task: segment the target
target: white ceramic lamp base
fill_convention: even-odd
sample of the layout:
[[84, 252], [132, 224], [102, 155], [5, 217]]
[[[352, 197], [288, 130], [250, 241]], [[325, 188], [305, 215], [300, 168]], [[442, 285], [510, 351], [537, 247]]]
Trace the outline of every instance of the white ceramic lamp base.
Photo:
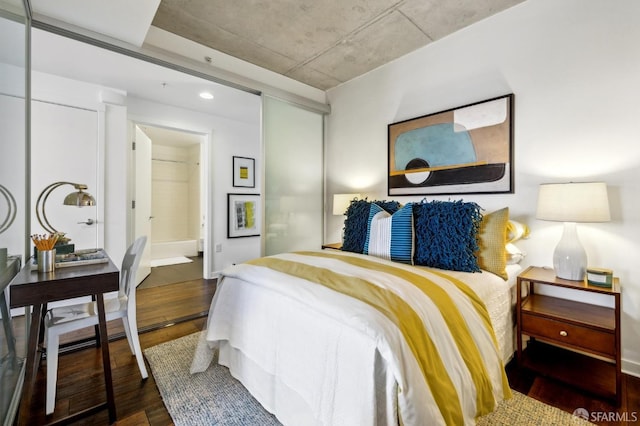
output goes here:
[[585, 251], [578, 238], [575, 222], [564, 222], [564, 228], [563, 235], [554, 252], [553, 258], [553, 262], [556, 275], [559, 278], [576, 281], [580, 281], [584, 280], [587, 266], [587, 256]]

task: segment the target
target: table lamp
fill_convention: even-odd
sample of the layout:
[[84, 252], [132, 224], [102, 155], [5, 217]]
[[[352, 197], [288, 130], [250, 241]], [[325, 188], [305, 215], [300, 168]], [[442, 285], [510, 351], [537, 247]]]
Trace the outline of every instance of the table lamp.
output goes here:
[[[333, 194], [333, 215], [339, 216], [342, 215], [344, 216], [351, 203], [351, 201], [356, 200], [361, 198], [361, 194], [355, 193], [350, 194]], [[344, 227], [341, 231], [341, 240], [344, 240]]]
[[544, 184], [540, 185], [537, 206], [536, 219], [564, 222], [564, 230], [560, 241], [554, 251], [553, 260], [556, 277], [569, 280], [580, 281], [584, 279], [587, 266], [587, 255], [577, 235], [576, 222], [605, 222], [610, 220], [610, 214], [606, 184], [601, 182], [589, 182], [585, 183], [572, 183]]
[[59, 241], [63, 244], [67, 243], [71, 239], [64, 237], [65, 233], [56, 230], [50, 223], [46, 215], [45, 207], [47, 199], [52, 192], [59, 187], [66, 185], [71, 185], [77, 190], [71, 193], [66, 196], [63, 202], [63, 205], [82, 207], [95, 205], [95, 200], [93, 196], [88, 193], [84, 192], [87, 188], [87, 185], [63, 181], [59, 181], [49, 185], [39, 194], [36, 204], [36, 216], [39, 223], [48, 233], [60, 235]]
[[361, 198], [361, 194], [333, 194], [333, 215], [345, 215], [346, 211], [350, 205], [351, 201], [356, 200]]

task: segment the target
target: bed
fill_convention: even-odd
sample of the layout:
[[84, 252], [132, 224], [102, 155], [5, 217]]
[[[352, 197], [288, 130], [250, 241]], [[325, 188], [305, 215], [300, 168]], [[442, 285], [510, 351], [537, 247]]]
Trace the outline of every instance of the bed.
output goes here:
[[278, 254], [226, 268], [211, 305], [207, 326], [196, 349], [191, 372], [196, 373], [207, 368], [217, 348], [219, 364], [229, 367], [230, 371], [264, 407], [286, 425], [373, 425], [474, 424], [477, 417], [492, 411], [498, 402], [511, 396], [503, 365], [513, 355], [513, 283], [519, 268], [518, 264], [505, 266], [502, 276], [483, 270], [468, 272], [408, 264], [366, 253], [327, 250]]

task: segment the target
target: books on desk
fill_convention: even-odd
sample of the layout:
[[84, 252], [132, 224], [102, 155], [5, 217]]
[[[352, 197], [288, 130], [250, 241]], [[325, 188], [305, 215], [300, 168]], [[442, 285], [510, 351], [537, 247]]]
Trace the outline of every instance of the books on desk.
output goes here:
[[[55, 268], [71, 267], [78, 266], [101, 263], [105, 263], [109, 260], [107, 255], [103, 249], [85, 249], [81, 250], [77, 250], [71, 253], [56, 255]], [[34, 256], [31, 260], [31, 270], [37, 270], [37, 262]]]

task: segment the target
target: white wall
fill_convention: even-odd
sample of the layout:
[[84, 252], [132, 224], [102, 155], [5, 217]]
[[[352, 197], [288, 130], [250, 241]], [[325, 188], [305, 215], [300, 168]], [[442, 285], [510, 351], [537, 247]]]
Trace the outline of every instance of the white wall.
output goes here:
[[[205, 261], [208, 273], [207, 278], [211, 278], [224, 267], [260, 256], [260, 239], [253, 238], [227, 239], [227, 193], [234, 192], [232, 185], [232, 156], [236, 155], [256, 158], [256, 185], [260, 188], [261, 168], [260, 121], [261, 100], [259, 96], [246, 94], [246, 101], [255, 112], [245, 121], [237, 121], [131, 97], [115, 90], [106, 89], [98, 85], [62, 78], [45, 73], [33, 72], [33, 97], [63, 104], [94, 109], [100, 108], [105, 110], [104, 128], [105, 166], [103, 205], [104, 209], [105, 249], [116, 264], [120, 263], [127, 247], [129, 231], [128, 226], [129, 199], [130, 143], [127, 138], [127, 119], [143, 123], [204, 134], [208, 136], [204, 151], [209, 167], [205, 172], [205, 177], [210, 184], [209, 210], [213, 217], [205, 222], [205, 231], [213, 235], [206, 250], [212, 255], [209, 261]], [[215, 245], [221, 245], [222, 252], [214, 252]]]
[[[104, 118], [100, 125], [104, 127], [99, 130], [105, 165], [104, 174], [108, 179], [98, 176], [100, 189], [91, 189], [101, 195], [97, 200], [100, 205], [99, 213], [97, 219], [102, 222], [106, 231], [104, 235], [104, 247], [116, 265], [120, 264], [127, 248], [126, 219], [126, 208], [123, 212], [122, 206], [126, 205], [127, 200], [126, 177], [121, 165], [126, 164], [127, 146], [120, 141], [126, 141], [126, 111], [121, 104], [123, 99], [122, 93], [116, 90], [104, 88], [98, 85], [59, 77], [49, 74], [32, 71], [32, 98], [58, 104], [101, 111]], [[32, 180], [37, 181], [44, 172], [31, 170]], [[37, 126], [38, 122], [32, 122], [31, 126]], [[95, 158], [84, 160], [94, 162]], [[38, 226], [36, 222], [31, 225]]]
[[[9, 255], [23, 255], [25, 250], [25, 216], [24, 208], [26, 204], [25, 193], [25, 151], [25, 103], [24, 99], [25, 83], [25, 76], [24, 69], [0, 62], [0, 114], [3, 124], [0, 128], [0, 183], [9, 191], [16, 201], [15, 212], [16, 216], [12, 225], [0, 235], [0, 248], [7, 248]], [[10, 208], [4, 196], [0, 196], [0, 223], [8, 218]]]
[[120, 265], [129, 244], [133, 242], [127, 240], [128, 208], [128, 177], [126, 171], [129, 155], [129, 145], [121, 141], [127, 141], [127, 129], [126, 125], [127, 111], [125, 106], [120, 104], [106, 104], [105, 113], [105, 175], [104, 190], [106, 197], [104, 208], [104, 227], [105, 231], [104, 240], [104, 247], [116, 264]]
[[188, 227], [188, 238], [196, 240], [204, 237], [201, 235], [202, 227], [204, 224], [203, 215], [204, 211], [201, 205], [201, 164], [200, 155], [201, 147], [198, 145], [193, 145], [187, 149], [188, 153], [187, 164], [188, 162], [188, 178], [189, 182], [188, 189], [188, 201], [190, 213]]
[[[189, 240], [196, 240], [199, 236], [198, 228], [193, 229], [193, 223], [197, 221], [200, 216], [200, 204], [192, 202], [192, 193], [199, 194], [199, 185], [192, 191], [192, 186], [199, 184], [199, 158], [191, 158], [192, 148], [185, 146], [169, 146], [152, 144], [152, 212], [153, 216], [151, 242], [159, 242]], [[199, 196], [195, 199], [199, 202]], [[195, 152], [199, 153], [199, 149]]]
[[[537, 188], [541, 183], [575, 181], [604, 181], [608, 185], [612, 217], [609, 223], [580, 225], [579, 232], [591, 265], [612, 268], [622, 283], [622, 322], [623, 370], [640, 376], [640, 281], [633, 265], [640, 257], [640, 200], [637, 196], [637, 183], [640, 179], [640, 51], [636, 44], [640, 37], [640, 2], [633, 0], [608, 1], [604, 0], [529, 0], [327, 92], [332, 111], [327, 123], [327, 207], [334, 193], [360, 193], [374, 199], [387, 199], [387, 124], [511, 93], [515, 93], [515, 194], [465, 195], [464, 200], [479, 202], [488, 212], [509, 205], [512, 217], [527, 223], [532, 229], [531, 237], [519, 244], [528, 254], [523, 265], [552, 265], [552, 250], [561, 236], [561, 224], [535, 220]], [[326, 213], [327, 225], [326, 242], [339, 241], [343, 218], [331, 215], [330, 209]], [[422, 199], [418, 197], [394, 197], [403, 202]], [[441, 196], [429, 198], [456, 199], [460, 196]]]
[[[209, 233], [214, 237], [209, 240], [205, 251], [213, 255], [212, 262], [204, 262], [210, 278], [227, 266], [260, 256], [260, 240], [256, 238], [227, 239], [227, 193], [236, 192], [232, 186], [232, 156], [239, 156], [256, 158], [256, 186], [261, 187], [260, 109], [261, 101], [259, 96], [246, 94], [246, 102], [254, 108], [255, 113], [242, 122], [156, 103], [137, 98], [129, 97], [127, 101], [129, 120], [179, 130], [184, 130], [209, 135], [201, 163], [203, 167], [208, 163], [210, 167], [204, 170], [204, 177], [208, 180], [211, 192], [206, 208], [214, 215], [205, 221], [205, 233]], [[221, 253], [214, 250], [218, 244], [221, 248]]]

